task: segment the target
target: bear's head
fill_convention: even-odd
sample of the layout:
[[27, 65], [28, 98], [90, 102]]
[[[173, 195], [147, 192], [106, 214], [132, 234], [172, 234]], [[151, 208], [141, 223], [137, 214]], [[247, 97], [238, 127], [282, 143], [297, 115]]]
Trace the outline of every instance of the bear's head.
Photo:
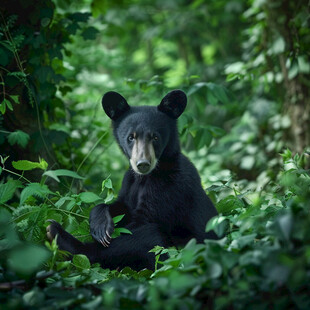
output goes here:
[[151, 173], [159, 161], [173, 160], [174, 156], [180, 152], [180, 148], [176, 120], [183, 112], [186, 106], [187, 98], [184, 92], [180, 90], [175, 90], [168, 93], [161, 101], [157, 107], [145, 106], [129, 106], [125, 98], [118, 93], [112, 91], [105, 94], [102, 99], [102, 105], [105, 112], [112, 120], [115, 138], [126, 156], [128, 157], [132, 168], [137, 174], [144, 175]]

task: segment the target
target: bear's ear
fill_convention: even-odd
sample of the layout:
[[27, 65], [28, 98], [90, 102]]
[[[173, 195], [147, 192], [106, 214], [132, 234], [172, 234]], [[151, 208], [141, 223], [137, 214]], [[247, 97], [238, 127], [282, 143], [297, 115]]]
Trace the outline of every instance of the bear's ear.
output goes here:
[[102, 99], [102, 105], [104, 110], [108, 117], [112, 119], [114, 121], [120, 117], [123, 114], [130, 109], [130, 107], [127, 102], [125, 98], [118, 93], [113, 91], [112, 91], [105, 93]]
[[166, 114], [170, 117], [174, 119], [176, 119], [182, 114], [185, 109], [187, 103], [187, 99], [186, 95], [183, 91], [179, 90], [174, 90], [170, 92], [169, 92], [162, 100], [158, 107], [158, 110]]

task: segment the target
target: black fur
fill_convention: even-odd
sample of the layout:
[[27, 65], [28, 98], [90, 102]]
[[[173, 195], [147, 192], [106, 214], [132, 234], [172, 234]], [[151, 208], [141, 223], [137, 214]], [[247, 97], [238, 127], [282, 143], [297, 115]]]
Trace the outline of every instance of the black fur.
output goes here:
[[[113, 121], [114, 134], [118, 143], [126, 156], [130, 158], [131, 151], [127, 136], [134, 131], [140, 134], [155, 133], [160, 138], [152, 142], [158, 162], [156, 168], [150, 173], [146, 175], [138, 175], [131, 168], [126, 172], [117, 201], [109, 205], [100, 204], [91, 210], [90, 221], [91, 233], [96, 242], [87, 244], [82, 243], [63, 230], [58, 223], [52, 222], [49, 228], [49, 234], [52, 239], [58, 234], [57, 242], [60, 248], [75, 254], [84, 254], [88, 256], [91, 262], [98, 262], [104, 267], [113, 268], [129, 266], [137, 270], [144, 268], [154, 269], [154, 254], [148, 251], [157, 245], [166, 247], [184, 245], [192, 238], [196, 238], [201, 244], [205, 238], [216, 239], [214, 232], [205, 233], [205, 227], [208, 220], [217, 214], [216, 210], [202, 188], [200, 178], [194, 166], [180, 151], [176, 119], [182, 114], [186, 105], [186, 95], [181, 91], [177, 90], [166, 95], [158, 107], [130, 107], [122, 96], [114, 92], [109, 92], [103, 97], [102, 104], [107, 114]], [[111, 218], [120, 214], [126, 214], [120, 225], [131, 229], [132, 235], [124, 234], [113, 240], [109, 239], [114, 229]]]

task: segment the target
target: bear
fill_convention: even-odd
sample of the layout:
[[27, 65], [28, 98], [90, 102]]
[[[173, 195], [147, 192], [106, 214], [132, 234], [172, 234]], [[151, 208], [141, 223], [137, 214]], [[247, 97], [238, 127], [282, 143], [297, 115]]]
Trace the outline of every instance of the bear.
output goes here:
[[[130, 167], [124, 176], [118, 198], [111, 204], [99, 204], [91, 210], [89, 221], [91, 234], [95, 242], [90, 243], [82, 243], [62, 228], [60, 224], [54, 221], [47, 227], [47, 236], [51, 241], [57, 236], [56, 240], [59, 248], [74, 254], [83, 254], [87, 256], [91, 263], [99, 263], [103, 268], [116, 269], [128, 266], [135, 270], [147, 269], [154, 270], [155, 262], [155, 254], [148, 252], [156, 246], [168, 247], [173, 246], [179, 247], [185, 245], [190, 239], [195, 238], [200, 244], [206, 239], [218, 239], [213, 231], [206, 233], [205, 228], [209, 219], [217, 215], [216, 209], [202, 187], [199, 175], [195, 167], [186, 156], [181, 153], [177, 124], [177, 119], [183, 112], [187, 104], [187, 96], [182, 90], [173, 90], [164, 97], [158, 106], [130, 106], [122, 95], [113, 91], [107, 92], [102, 99], [102, 105], [105, 112], [112, 121], [113, 133], [118, 144], [129, 161]], [[121, 222], [121, 227], [125, 227], [130, 230], [132, 234], [124, 234], [114, 239], [110, 239], [114, 229], [112, 217], [125, 214]]]

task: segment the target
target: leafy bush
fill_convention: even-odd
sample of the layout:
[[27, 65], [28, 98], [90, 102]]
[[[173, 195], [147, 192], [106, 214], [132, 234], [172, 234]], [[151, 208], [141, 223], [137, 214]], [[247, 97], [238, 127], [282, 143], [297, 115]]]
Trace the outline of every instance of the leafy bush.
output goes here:
[[[37, 1], [35, 6], [30, 1], [16, 0], [13, 7], [9, 0], [0, 7], [0, 289], [0, 309], [67, 309], [71, 308], [146, 309], [309, 309], [310, 258], [309, 237], [310, 186], [309, 175], [309, 58], [309, 15], [307, 4], [301, 1], [169, 1], [67, 1], [59, 0]], [[158, 246], [152, 250], [156, 258], [156, 271], [108, 270], [90, 264], [85, 256], [77, 255], [67, 262], [67, 254], [58, 250], [55, 243], [47, 243], [45, 233], [48, 219], [54, 219], [82, 241], [90, 240], [88, 218], [90, 210], [96, 203], [112, 201], [121, 185], [122, 176], [127, 164], [113, 140], [108, 119], [101, 112], [100, 98], [105, 91], [115, 89], [124, 94], [132, 105], [148, 104], [155, 105], [170, 88], [181, 88], [188, 93], [189, 106], [179, 120], [179, 132], [183, 149], [198, 168], [206, 191], [216, 205], [219, 215], [208, 222], [205, 230], [214, 229], [221, 239], [198, 244], [192, 239], [184, 249], [164, 249]], [[169, 259], [161, 263], [160, 253], [169, 253]], [[121, 227], [117, 227], [114, 237], [127, 232]]]
[[[44, 182], [49, 178], [82, 178], [75, 173], [67, 170], [47, 170], [44, 159], [39, 163], [24, 161], [17, 162], [13, 165], [21, 169], [38, 168], [45, 169], [41, 183], [30, 183], [20, 174], [21, 181], [10, 179], [0, 185], [0, 201], [5, 208], [1, 208], [1, 262], [2, 270], [0, 290], [15, 289], [8, 295], [2, 292], [0, 296], [1, 303], [9, 309], [19, 307], [35, 307], [58, 308], [78, 306], [84, 308], [91, 308], [101, 305], [113, 308], [196, 309], [206, 306], [217, 309], [236, 308], [264, 309], [268, 307], [277, 308], [292, 308], [307, 309], [310, 305], [309, 291], [310, 243], [309, 213], [310, 209], [309, 198], [310, 173], [301, 167], [302, 158], [297, 155], [292, 158], [289, 150], [282, 155], [284, 161], [284, 167], [277, 184], [272, 187], [269, 193], [263, 192], [239, 192], [231, 182], [211, 186], [208, 191], [215, 201], [219, 215], [208, 222], [206, 230], [214, 229], [221, 239], [217, 241], [206, 240], [204, 244], [196, 244], [195, 240], [190, 241], [183, 249], [165, 249], [158, 247], [153, 250], [156, 257], [156, 272], [144, 270], [137, 272], [127, 268], [118, 271], [101, 269], [97, 264], [91, 266], [85, 255], [75, 255], [71, 261], [64, 261], [66, 253], [57, 250], [56, 244], [45, 242], [45, 248], [41, 244], [45, 237], [46, 218], [54, 219], [65, 225], [66, 229], [82, 240], [89, 240], [88, 214], [91, 206], [101, 201], [113, 199], [112, 185], [110, 179], [104, 180], [102, 189], [107, 192], [105, 197], [89, 192], [83, 192], [79, 194], [52, 192]], [[160, 253], [168, 253], [170, 258], [163, 262], [158, 260]], [[15, 191], [20, 193], [18, 201], [9, 204]], [[219, 196], [221, 192], [233, 193], [220, 200]], [[21, 242], [19, 235], [29, 243]], [[3, 158], [4, 166], [2, 173], [7, 171]]]

